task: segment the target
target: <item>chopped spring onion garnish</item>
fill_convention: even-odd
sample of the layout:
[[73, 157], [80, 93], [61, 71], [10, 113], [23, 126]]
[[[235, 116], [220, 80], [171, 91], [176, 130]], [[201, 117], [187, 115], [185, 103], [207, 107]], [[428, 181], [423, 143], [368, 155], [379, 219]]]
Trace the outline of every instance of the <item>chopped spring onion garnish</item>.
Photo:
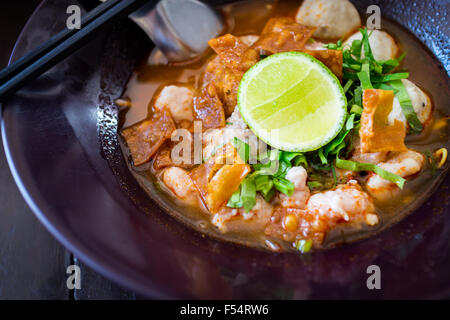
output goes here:
[[409, 77], [409, 73], [396, 73], [392, 74], [388, 74], [383, 76], [373, 76], [371, 79], [371, 81], [375, 83], [386, 82], [397, 80], [406, 79]]
[[353, 172], [370, 171], [374, 172], [384, 179], [396, 184], [400, 189], [403, 189], [404, 184], [406, 180], [399, 176], [390, 172], [386, 171], [377, 165], [365, 163], [361, 163], [353, 161], [340, 159], [339, 157], [336, 157], [336, 167], [341, 169], [353, 171]]
[[296, 240], [295, 246], [301, 253], [305, 253], [309, 252], [312, 247], [312, 240], [298, 240], [297, 242]]
[[236, 190], [230, 198], [227, 204], [227, 207], [234, 208], [241, 208], [243, 205], [241, 197], [241, 186], [240, 186], [237, 191]]
[[294, 189], [294, 184], [290, 181], [284, 178], [274, 178], [273, 181], [275, 189], [276, 189], [282, 193], [286, 194], [288, 196], [292, 196]]
[[369, 89], [373, 89], [370, 76], [370, 67], [368, 63], [364, 63], [362, 66], [361, 70], [357, 75], [359, 79], [361, 82], [362, 87], [364, 90]]
[[362, 115], [363, 109], [363, 108], [358, 105], [354, 104], [355, 105], [352, 105], [350, 112], [351, 113], [359, 115]]
[[245, 178], [241, 185], [241, 198], [243, 206], [246, 212], [248, 212], [255, 206], [256, 202], [256, 187], [255, 182], [253, 178]]
[[235, 137], [232, 142], [234, 147], [235, 147], [242, 161], [243, 161], [246, 163], [248, 163], [250, 158], [250, 149], [249, 145], [236, 137]]

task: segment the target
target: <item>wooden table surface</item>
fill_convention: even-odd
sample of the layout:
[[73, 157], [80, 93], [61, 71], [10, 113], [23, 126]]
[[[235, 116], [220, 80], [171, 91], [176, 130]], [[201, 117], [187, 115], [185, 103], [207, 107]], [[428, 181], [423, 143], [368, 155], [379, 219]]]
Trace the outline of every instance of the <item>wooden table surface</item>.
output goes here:
[[[7, 164], [3, 148], [0, 145], [0, 292], [0, 299], [74, 299], [78, 300], [91, 299], [136, 299], [136, 295], [132, 292], [121, 288], [87, 267], [57, 242], [35, 217], [23, 199], [14, 181]], [[2, 1], [0, 5], [0, 68], [6, 66], [15, 41], [28, 18], [32, 13], [41, 0], [28, 0], [24, 1]], [[66, 284], [67, 280], [66, 267], [72, 264], [77, 264], [81, 270], [81, 290], [69, 290]]]

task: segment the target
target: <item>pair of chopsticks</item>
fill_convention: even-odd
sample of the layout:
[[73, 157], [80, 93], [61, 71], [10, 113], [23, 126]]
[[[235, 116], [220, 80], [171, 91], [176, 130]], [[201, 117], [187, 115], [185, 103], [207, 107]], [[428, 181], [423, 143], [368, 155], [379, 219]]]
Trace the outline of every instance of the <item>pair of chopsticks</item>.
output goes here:
[[43, 44], [15, 62], [15, 63], [0, 71], [0, 102], [3, 102], [9, 96], [27, 83], [43, 73], [62, 60], [81, 47], [111, 23], [127, 16], [142, 6], [147, 0], [108, 0], [90, 11], [82, 20], [80, 29], [65, 29]]

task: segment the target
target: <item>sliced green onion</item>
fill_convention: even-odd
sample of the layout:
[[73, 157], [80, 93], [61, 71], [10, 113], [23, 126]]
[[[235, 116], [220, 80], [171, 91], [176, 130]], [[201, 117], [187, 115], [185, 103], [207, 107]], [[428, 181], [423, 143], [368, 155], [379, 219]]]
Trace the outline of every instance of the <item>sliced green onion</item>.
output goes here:
[[345, 93], [346, 92], [350, 89], [350, 88], [354, 82], [353, 80], [349, 79], [346, 83], [343, 89]]
[[277, 172], [274, 176], [277, 177], [282, 177], [284, 178], [286, 176], [288, 169], [292, 167], [291, 163], [289, 162], [284, 161], [280, 161], [279, 164], [279, 168]]
[[350, 113], [356, 114], [358, 115], [362, 115], [363, 109], [363, 108], [358, 105], [354, 104], [353, 104], [351, 108]]
[[362, 41], [360, 40], [354, 40], [352, 43], [351, 48], [351, 52], [355, 57], [359, 58], [361, 57], [362, 47]]
[[320, 148], [318, 151], [318, 155], [320, 159], [322, 164], [324, 164], [324, 165], [328, 163], [328, 161], [323, 152], [323, 148]]
[[276, 189], [282, 193], [286, 194], [288, 196], [292, 196], [294, 189], [294, 184], [290, 181], [284, 178], [274, 178], [273, 180], [274, 186]]
[[294, 166], [298, 166], [301, 165], [305, 168], [308, 168], [308, 162], [306, 156], [303, 154], [299, 154], [294, 160]]
[[367, 29], [360, 29], [361, 32], [363, 36], [362, 43], [363, 44], [365, 57], [371, 61], [375, 62], [375, 59], [372, 52], [369, 40], [369, 35], [367, 31]]
[[241, 185], [241, 198], [243, 206], [246, 212], [249, 212], [255, 206], [256, 202], [256, 187], [254, 179], [250, 178], [245, 178]]
[[372, 82], [378, 82], [376, 83], [383, 82], [387, 82], [397, 80], [406, 79], [409, 77], [409, 73], [407, 72], [403, 72], [405, 73], [397, 73], [389, 74], [382, 76], [373, 76], [371, 79]]
[[232, 140], [233, 145], [236, 149], [238, 153], [240, 158], [246, 163], [250, 162], [249, 161], [250, 155], [250, 147], [248, 144], [236, 137], [234, 137], [233, 142]]
[[339, 157], [336, 157], [336, 167], [338, 168], [355, 172], [370, 171], [374, 172], [384, 179], [394, 183], [401, 189], [403, 189], [404, 184], [406, 181], [405, 179], [397, 175], [387, 171], [376, 165], [372, 164], [365, 163], [361, 163], [353, 161], [340, 159]]
[[396, 95], [400, 103], [403, 113], [409, 124], [413, 132], [418, 133], [422, 131], [423, 127], [414, 109], [411, 101], [407, 91], [401, 80], [390, 81], [390, 85], [396, 90]]
[[[346, 131], [341, 131], [335, 139], [334, 139], [328, 144], [324, 147], [322, 148], [324, 149], [323, 151], [325, 156], [328, 157], [329, 154], [334, 153], [335, 153], [337, 148], [338, 148], [343, 142], [345, 147], [345, 145], [344, 140], [349, 133], [351, 131], [347, 130], [344, 130]], [[320, 153], [319, 156], [320, 158]]]
[[370, 76], [370, 67], [368, 63], [365, 63], [362, 65], [361, 72], [357, 73], [357, 75], [361, 83], [363, 89], [373, 89]]
[[348, 118], [346, 122], [346, 130], [350, 130], [354, 128], [354, 125], [355, 115], [353, 112]]
[[243, 203], [241, 197], [241, 186], [239, 186], [238, 190], [233, 193], [228, 202], [226, 206], [232, 208], [241, 208], [243, 207]]
[[310, 251], [312, 247], [312, 240], [298, 240], [295, 244], [296, 249], [300, 251], [302, 253], [306, 253]]

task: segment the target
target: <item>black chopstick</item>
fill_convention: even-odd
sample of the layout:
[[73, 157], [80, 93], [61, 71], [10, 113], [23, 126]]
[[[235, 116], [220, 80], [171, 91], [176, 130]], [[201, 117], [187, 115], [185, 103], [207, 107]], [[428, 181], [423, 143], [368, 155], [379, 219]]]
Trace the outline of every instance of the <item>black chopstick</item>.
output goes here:
[[[50, 51], [59, 44], [77, 32], [77, 29], [65, 29], [50, 39], [15, 62], [6, 68], [0, 71], [0, 84], [1, 84], [9, 80], [14, 76], [39, 59], [43, 55]], [[118, 4], [121, 0], [108, 0], [88, 12], [81, 22], [81, 26], [86, 26], [100, 16], [113, 7]]]
[[[8, 96], [16, 91], [28, 82], [46, 71], [82, 46], [96, 35], [100, 31], [107, 27], [111, 23], [127, 16], [142, 6], [147, 0], [120, 0], [114, 5], [110, 4], [107, 11], [98, 9], [102, 14], [96, 14], [95, 20], [94, 17], [90, 23], [83, 25], [80, 30], [76, 30], [54, 46], [43, 45], [42, 48], [46, 49], [46, 51], [34, 53], [32, 59], [30, 58], [29, 63], [22, 62], [22, 67], [16, 70], [20, 70], [4, 83], [0, 85], [0, 102], [3, 102]], [[100, 6], [108, 5], [109, 0]]]

